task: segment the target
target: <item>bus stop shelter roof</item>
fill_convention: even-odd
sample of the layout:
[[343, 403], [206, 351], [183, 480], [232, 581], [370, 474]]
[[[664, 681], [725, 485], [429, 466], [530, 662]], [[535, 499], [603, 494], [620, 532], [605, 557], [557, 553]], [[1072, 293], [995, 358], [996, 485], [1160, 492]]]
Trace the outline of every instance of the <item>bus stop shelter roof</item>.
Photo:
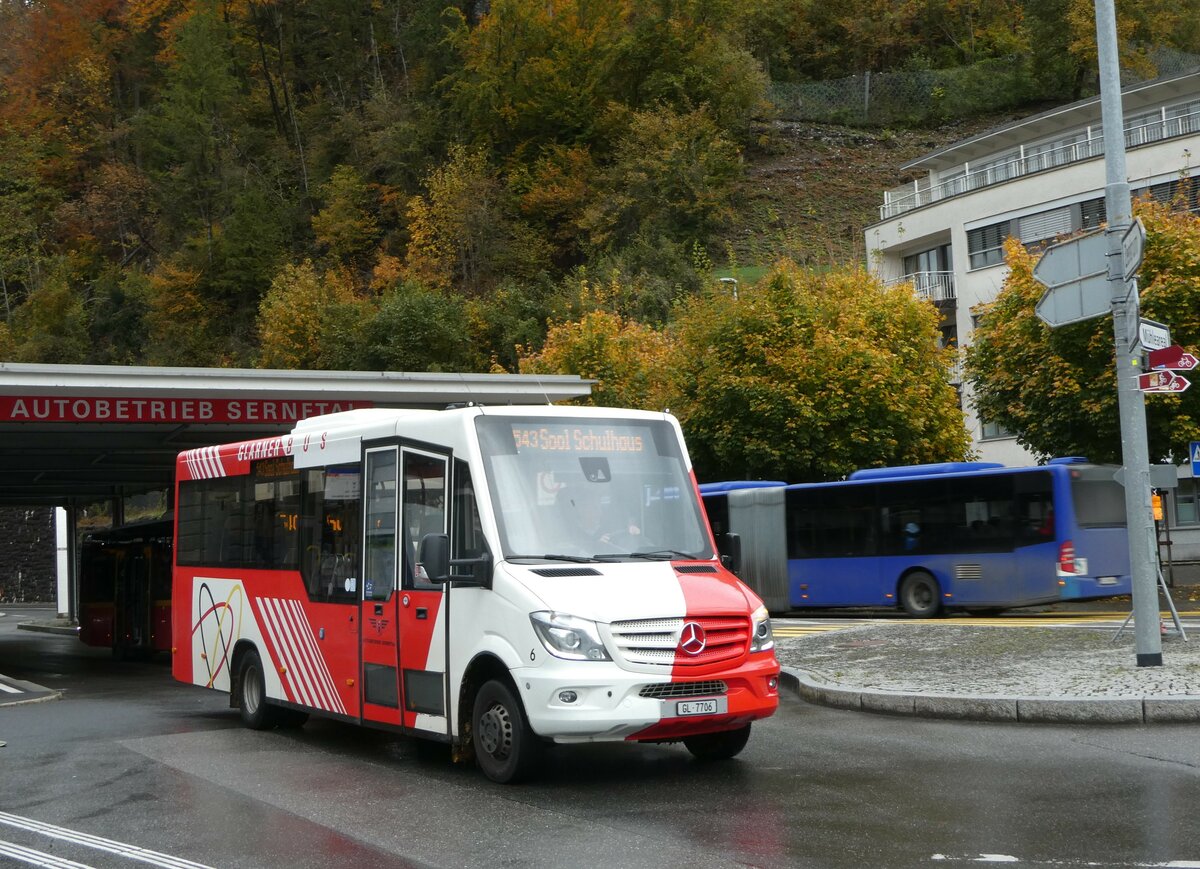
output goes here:
[[298, 418], [362, 407], [441, 408], [454, 403], [473, 402], [486, 405], [545, 404], [589, 395], [592, 382], [572, 375], [533, 376], [529, 375], [224, 369], [0, 363], [0, 503], [12, 506], [67, 506], [170, 487], [177, 453], [195, 447], [264, 437], [289, 431]]

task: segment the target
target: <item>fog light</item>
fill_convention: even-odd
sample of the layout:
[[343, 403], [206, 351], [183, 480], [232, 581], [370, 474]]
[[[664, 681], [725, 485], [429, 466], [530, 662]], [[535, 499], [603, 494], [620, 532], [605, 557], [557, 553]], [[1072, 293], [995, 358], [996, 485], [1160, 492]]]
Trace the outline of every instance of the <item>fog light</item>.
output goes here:
[[577, 691], [569, 690], [564, 690], [559, 692], [558, 697], [559, 701], [565, 704], [571, 704], [577, 701], [578, 697]]
[[774, 676], [768, 678], [768, 688], [771, 690], [776, 690], [778, 686], [778, 678]]

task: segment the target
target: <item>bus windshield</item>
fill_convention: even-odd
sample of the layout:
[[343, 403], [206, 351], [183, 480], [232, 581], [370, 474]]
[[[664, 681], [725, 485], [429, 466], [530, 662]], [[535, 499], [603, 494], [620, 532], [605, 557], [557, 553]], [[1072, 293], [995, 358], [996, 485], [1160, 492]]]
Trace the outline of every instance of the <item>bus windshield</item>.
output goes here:
[[710, 559], [713, 554], [703, 517], [675, 430], [668, 422], [654, 420], [518, 418], [482, 416], [476, 421], [487, 479], [505, 557], [574, 561], [628, 559]]

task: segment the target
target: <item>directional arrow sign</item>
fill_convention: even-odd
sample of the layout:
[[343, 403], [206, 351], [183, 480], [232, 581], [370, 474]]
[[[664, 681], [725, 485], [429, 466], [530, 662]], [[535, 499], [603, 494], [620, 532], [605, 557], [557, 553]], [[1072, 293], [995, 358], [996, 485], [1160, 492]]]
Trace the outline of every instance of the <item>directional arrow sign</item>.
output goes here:
[[1164, 349], [1171, 345], [1169, 327], [1163, 324], [1141, 318], [1138, 328], [1138, 339], [1140, 344], [1147, 352]]
[[1049, 325], [1053, 327], [1089, 319], [1109, 313], [1111, 309], [1111, 294], [1107, 266], [1107, 243], [1103, 231], [1098, 231], [1047, 248], [1035, 266], [1033, 278], [1048, 287], [1035, 309], [1038, 316]]
[[1156, 370], [1165, 369], [1180, 371], [1194, 370], [1198, 363], [1197, 357], [1190, 353], [1185, 351], [1178, 345], [1172, 345], [1162, 349], [1151, 350], [1149, 354], [1149, 367]]
[[1138, 375], [1138, 387], [1142, 392], [1167, 393], [1177, 393], [1186, 390], [1190, 385], [1190, 381], [1181, 375], [1177, 375], [1168, 370], [1161, 370]]
[[1127, 281], [1137, 272], [1143, 262], [1145, 239], [1146, 235], [1144, 226], [1140, 218], [1136, 218], [1126, 231], [1121, 240], [1123, 256], [1124, 273], [1123, 277]]

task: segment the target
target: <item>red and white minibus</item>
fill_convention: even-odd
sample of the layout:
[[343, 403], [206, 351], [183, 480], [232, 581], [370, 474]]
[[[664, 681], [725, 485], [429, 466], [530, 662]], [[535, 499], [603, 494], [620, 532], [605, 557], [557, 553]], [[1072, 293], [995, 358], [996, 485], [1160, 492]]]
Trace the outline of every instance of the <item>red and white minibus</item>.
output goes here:
[[178, 457], [173, 586], [173, 673], [181, 681], [229, 692], [246, 725], [259, 729], [303, 723], [309, 712], [450, 743], [459, 758], [472, 757], [493, 781], [515, 781], [534, 770], [544, 744], [600, 741], [681, 742], [699, 759], [729, 758], [744, 748], [753, 722], [778, 708], [778, 668], [769, 616], [760, 599], [719, 562], [678, 423], [670, 414], [604, 408], [467, 406], [440, 410], [361, 409], [303, 420], [286, 436], [186, 451]]

